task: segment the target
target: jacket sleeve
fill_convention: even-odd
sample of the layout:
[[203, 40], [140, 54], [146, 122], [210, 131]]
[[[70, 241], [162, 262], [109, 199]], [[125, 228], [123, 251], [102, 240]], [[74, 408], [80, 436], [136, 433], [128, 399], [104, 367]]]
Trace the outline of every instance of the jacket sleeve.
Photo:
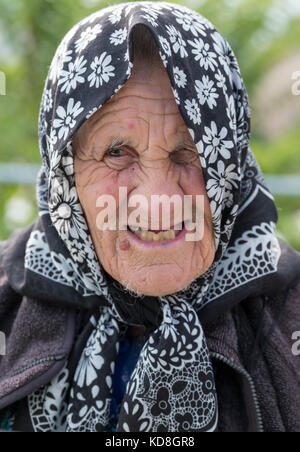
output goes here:
[[267, 431], [295, 432], [300, 431], [300, 318], [300, 282], [293, 287], [265, 300], [265, 304], [262, 322], [262, 332], [260, 340], [257, 345], [260, 352], [258, 352], [259, 360], [253, 361], [254, 365], [252, 371], [255, 376], [256, 386], [259, 393]]

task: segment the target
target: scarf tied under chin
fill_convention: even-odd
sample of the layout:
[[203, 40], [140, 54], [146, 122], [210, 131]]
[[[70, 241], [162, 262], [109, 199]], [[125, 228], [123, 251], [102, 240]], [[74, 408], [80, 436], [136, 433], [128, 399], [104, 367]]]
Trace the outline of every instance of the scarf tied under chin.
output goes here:
[[147, 326], [150, 331], [141, 352], [136, 366], [127, 385], [119, 416], [117, 432], [150, 432], [206, 432], [215, 430], [217, 423], [217, 399], [213, 371], [203, 331], [196, 312], [191, 305], [183, 301], [179, 304], [172, 304], [168, 302], [159, 302], [155, 297], [146, 297], [142, 300], [133, 300], [132, 304], [120, 300], [116, 296], [113, 308], [107, 306], [100, 308], [98, 315], [92, 317], [90, 321], [91, 333], [82, 354], [74, 376], [67, 416], [67, 431], [106, 431], [109, 422], [115, 365], [122, 333], [130, 324]]

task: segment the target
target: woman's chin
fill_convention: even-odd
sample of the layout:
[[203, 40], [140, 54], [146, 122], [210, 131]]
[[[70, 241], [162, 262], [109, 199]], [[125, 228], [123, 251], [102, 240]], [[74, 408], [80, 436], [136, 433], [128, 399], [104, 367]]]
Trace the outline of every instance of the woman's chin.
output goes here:
[[185, 288], [193, 281], [184, 279], [183, 276], [182, 271], [178, 272], [178, 268], [175, 276], [171, 269], [164, 269], [162, 264], [152, 266], [148, 269], [143, 269], [140, 275], [135, 274], [134, 282], [130, 283], [130, 280], [126, 285], [131, 291], [136, 293], [148, 296], [164, 296], [173, 294]]

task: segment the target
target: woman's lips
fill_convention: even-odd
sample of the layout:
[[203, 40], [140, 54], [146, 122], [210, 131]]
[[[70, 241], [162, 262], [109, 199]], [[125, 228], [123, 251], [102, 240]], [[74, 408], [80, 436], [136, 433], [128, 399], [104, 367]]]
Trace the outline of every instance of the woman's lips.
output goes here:
[[175, 231], [177, 234], [174, 239], [169, 240], [157, 241], [149, 241], [143, 240], [140, 238], [128, 228], [127, 232], [130, 238], [131, 239], [138, 244], [148, 248], [151, 248], [163, 246], [164, 247], [169, 246], [183, 240], [187, 231], [185, 227], [183, 226], [182, 230], [176, 231]]

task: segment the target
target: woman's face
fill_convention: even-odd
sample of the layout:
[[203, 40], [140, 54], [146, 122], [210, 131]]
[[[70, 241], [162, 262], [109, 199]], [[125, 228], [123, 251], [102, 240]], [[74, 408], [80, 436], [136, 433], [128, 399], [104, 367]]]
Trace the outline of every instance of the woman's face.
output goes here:
[[[137, 63], [130, 78], [115, 96], [109, 101], [81, 127], [73, 143], [76, 185], [81, 204], [85, 214], [99, 260], [108, 273], [131, 291], [152, 296], [161, 296], [174, 293], [186, 287], [196, 278], [206, 272], [214, 260], [215, 252], [213, 225], [201, 167], [196, 147], [177, 107], [167, 73], [162, 65], [154, 65], [150, 74], [141, 63]], [[161, 208], [155, 213], [152, 207], [152, 195], [179, 195], [176, 199], [182, 201], [182, 221], [184, 217], [184, 195], [192, 195], [193, 212], [188, 214], [190, 220], [196, 220], [196, 195], [201, 195], [204, 200], [200, 213], [204, 220], [204, 232], [201, 240], [186, 241], [186, 230], [173, 232], [176, 223], [175, 206], [171, 203], [170, 227], [173, 231], [166, 233], [158, 232], [165, 229], [162, 222], [162, 216], [165, 210]], [[118, 229], [120, 200], [119, 187], [127, 188], [128, 217], [126, 221], [129, 226], [134, 225], [130, 215], [139, 205], [141, 216], [136, 220], [141, 220], [144, 229], [157, 231], [132, 233], [129, 229], [123, 230]], [[108, 206], [97, 207], [98, 198], [104, 195], [112, 195], [116, 203], [117, 230], [103, 230], [99, 226], [99, 213]], [[136, 205], [129, 205], [134, 195], [142, 195], [144, 201]], [[112, 150], [108, 150], [116, 137], [126, 144], [117, 146]], [[151, 227], [153, 219], [158, 221], [158, 227]], [[176, 208], [181, 210], [180, 202]]]

